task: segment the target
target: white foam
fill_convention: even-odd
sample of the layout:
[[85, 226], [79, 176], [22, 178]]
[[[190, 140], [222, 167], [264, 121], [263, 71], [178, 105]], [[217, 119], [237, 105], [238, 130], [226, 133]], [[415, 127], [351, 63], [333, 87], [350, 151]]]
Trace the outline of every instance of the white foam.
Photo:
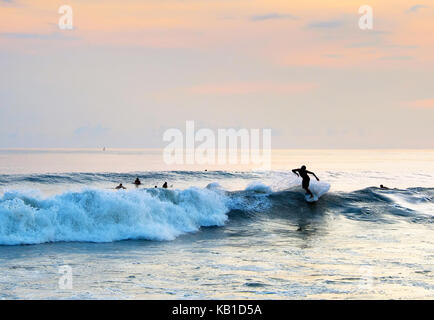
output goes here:
[[331, 186], [329, 183], [324, 182], [320, 181], [320, 182], [311, 180], [309, 184], [309, 190], [313, 193], [313, 197], [308, 194], [307, 193], [305, 197], [306, 201], [311, 202], [315, 202], [319, 200], [319, 198], [329, 191]]
[[201, 226], [222, 226], [228, 218], [226, 214], [228, 210], [225, 197], [222, 193], [207, 189], [189, 188], [185, 190], [165, 190], [161, 189], [122, 191], [117, 192], [91, 189], [84, 190], [80, 192], [67, 192], [56, 196], [45, 198], [20, 192], [6, 192], [0, 199], [0, 244], [11, 245], [66, 241], [105, 242], [128, 239], [171, 240], [184, 233], [198, 231]]
[[329, 183], [320, 181], [312, 180], [311, 180], [309, 184], [309, 189], [313, 194], [319, 198], [320, 197], [329, 191], [331, 186]]
[[260, 182], [253, 182], [249, 184], [245, 190], [248, 191], [254, 191], [260, 193], [272, 193], [272, 191], [270, 187]]

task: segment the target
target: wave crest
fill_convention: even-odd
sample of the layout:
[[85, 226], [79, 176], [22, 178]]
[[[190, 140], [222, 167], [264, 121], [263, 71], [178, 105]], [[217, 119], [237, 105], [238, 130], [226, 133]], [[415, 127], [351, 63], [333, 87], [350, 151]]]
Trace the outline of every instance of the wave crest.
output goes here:
[[163, 240], [171, 240], [184, 233], [198, 231], [201, 226], [222, 226], [226, 222], [228, 210], [225, 197], [222, 193], [192, 187], [183, 191], [173, 190], [153, 189], [115, 192], [91, 189], [84, 190], [80, 192], [68, 192], [44, 199], [37, 195], [31, 195], [19, 192], [6, 192], [0, 200], [0, 244], [11, 245], [66, 241], [99, 242], [107, 242], [130, 239]]

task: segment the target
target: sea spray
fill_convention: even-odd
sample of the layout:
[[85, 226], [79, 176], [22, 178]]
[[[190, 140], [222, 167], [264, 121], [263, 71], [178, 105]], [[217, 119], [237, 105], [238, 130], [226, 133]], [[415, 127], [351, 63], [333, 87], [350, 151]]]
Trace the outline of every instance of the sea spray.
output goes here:
[[228, 219], [227, 214], [228, 210], [224, 194], [207, 189], [201, 189], [192, 187], [185, 190], [167, 190], [155, 189], [112, 192], [103, 190], [88, 189], [78, 192], [68, 192], [48, 198], [19, 192], [6, 192], [0, 199], [0, 244], [6, 245], [31, 244], [65, 241], [102, 242], [131, 239], [162, 240], [171, 240], [184, 233], [198, 231], [201, 226], [222, 226]]
[[0, 198], [0, 245], [36, 244], [50, 242], [108, 242], [131, 239], [155, 240], [159, 241], [172, 240], [183, 234], [197, 232], [201, 227], [214, 226], [223, 226], [231, 219], [240, 221], [238, 217], [248, 218], [245, 222], [254, 224], [257, 218], [264, 219], [282, 219], [290, 221], [295, 218], [309, 219], [313, 217], [322, 218], [331, 215], [339, 215], [355, 221], [382, 223], [393, 223], [404, 220], [409, 223], [433, 225], [434, 188], [417, 188], [384, 190], [374, 187], [348, 192], [330, 192], [322, 197], [315, 206], [307, 205], [304, 198], [305, 191], [298, 186], [283, 190], [272, 191], [268, 186], [258, 182], [251, 183], [245, 190], [235, 191], [226, 191], [216, 182], [208, 184], [206, 188], [191, 187], [184, 190], [161, 189], [157, 188], [113, 191], [115, 190], [87, 189], [75, 192], [69, 191], [53, 196], [43, 196], [37, 191], [6, 191]]

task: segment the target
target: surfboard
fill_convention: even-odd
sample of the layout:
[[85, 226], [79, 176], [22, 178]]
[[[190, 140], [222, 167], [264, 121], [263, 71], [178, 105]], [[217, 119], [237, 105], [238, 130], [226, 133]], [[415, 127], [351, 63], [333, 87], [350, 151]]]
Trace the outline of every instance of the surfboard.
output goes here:
[[325, 182], [321, 182], [313, 181], [311, 180], [309, 187], [310, 190], [314, 196], [312, 198], [310, 195], [306, 194], [305, 196], [305, 200], [310, 203], [318, 201], [321, 196], [322, 196], [330, 190], [330, 184]]

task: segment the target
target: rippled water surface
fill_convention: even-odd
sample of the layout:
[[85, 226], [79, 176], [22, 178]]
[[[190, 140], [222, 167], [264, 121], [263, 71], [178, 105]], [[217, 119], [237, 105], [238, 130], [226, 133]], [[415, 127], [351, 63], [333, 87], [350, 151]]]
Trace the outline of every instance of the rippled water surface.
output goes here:
[[[272, 172], [262, 172], [250, 167], [232, 166], [225, 167], [203, 166], [170, 168], [162, 162], [160, 150], [0, 150], [0, 298], [9, 299], [137, 299], [250, 298], [258, 299], [389, 298], [432, 299], [434, 295], [434, 227], [434, 152], [429, 150], [336, 150], [282, 150], [273, 152]], [[331, 190], [315, 204], [307, 204], [299, 183], [289, 170], [304, 164], [324, 181], [331, 184]], [[61, 288], [62, 266], [69, 266], [72, 273], [72, 288]], [[131, 183], [138, 175], [144, 184], [136, 189]], [[128, 190], [116, 191], [112, 188], [122, 181]], [[157, 187], [167, 180], [171, 188], [164, 190]], [[388, 186], [389, 190], [378, 189], [379, 183]]]

